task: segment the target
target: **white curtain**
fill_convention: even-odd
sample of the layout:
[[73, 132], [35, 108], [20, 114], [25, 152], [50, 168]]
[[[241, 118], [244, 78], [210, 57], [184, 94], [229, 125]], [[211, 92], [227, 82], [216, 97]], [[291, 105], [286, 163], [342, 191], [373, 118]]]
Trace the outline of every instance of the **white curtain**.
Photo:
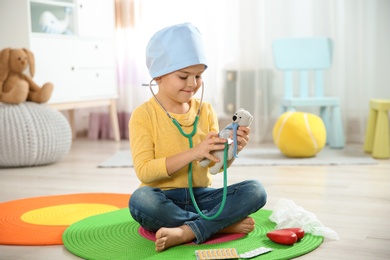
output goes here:
[[324, 94], [339, 96], [342, 102], [341, 108], [346, 136], [348, 142], [363, 142], [368, 113], [369, 98], [390, 98], [390, 74], [387, 70], [390, 66], [390, 1], [386, 0], [244, 0], [115, 0], [121, 3], [120, 13], [123, 19], [131, 19], [129, 23], [119, 27], [117, 36], [118, 70], [120, 90], [119, 110], [129, 113], [137, 106], [151, 97], [149, 89], [140, 85], [150, 80], [145, 63], [145, 49], [147, 42], [154, 32], [166, 26], [177, 23], [190, 22], [196, 25], [204, 36], [209, 66], [204, 76], [205, 86], [204, 99], [212, 104], [221, 118], [229, 117], [233, 108], [243, 107], [251, 111], [256, 118], [252, 126], [252, 139], [256, 142], [272, 142], [272, 127], [280, 113], [279, 102], [283, 92], [283, 75], [274, 68], [271, 46], [273, 40], [282, 37], [313, 36], [326, 36], [332, 38], [334, 45], [333, 67], [325, 74], [326, 89]]

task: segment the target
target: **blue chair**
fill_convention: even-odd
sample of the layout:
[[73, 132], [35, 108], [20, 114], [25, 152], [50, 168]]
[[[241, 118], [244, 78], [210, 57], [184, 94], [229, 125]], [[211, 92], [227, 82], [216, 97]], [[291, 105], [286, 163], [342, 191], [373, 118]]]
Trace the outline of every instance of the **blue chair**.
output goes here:
[[[281, 101], [282, 113], [290, 110], [294, 111], [299, 107], [319, 107], [319, 113], [325, 125], [327, 133], [327, 139], [326, 143], [332, 148], [344, 148], [345, 144], [345, 140], [340, 109], [340, 101], [339, 97], [334, 97], [324, 96], [323, 71], [331, 66], [332, 47], [330, 38], [320, 37], [310, 37], [308, 38], [285, 38], [275, 40], [272, 45], [275, 63], [276, 68], [284, 72], [285, 81], [284, 82], [284, 96]], [[299, 93], [297, 96], [294, 89], [295, 74], [299, 75]], [[313, 89], [308, 85], [313, 85]], [[313, 84], [308, 83], [313, 81]], [[310, 80], [312, 76], [313, 80]]]

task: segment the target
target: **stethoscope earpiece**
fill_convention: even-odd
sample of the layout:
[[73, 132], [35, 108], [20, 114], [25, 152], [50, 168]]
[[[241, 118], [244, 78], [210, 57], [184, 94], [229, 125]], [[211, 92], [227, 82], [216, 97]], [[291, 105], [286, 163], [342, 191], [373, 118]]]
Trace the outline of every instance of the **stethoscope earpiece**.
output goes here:
[[[164, 111], [165, 113], [175, 124], [176, 126], [176, 123], [180, 125], [181, 126], [179, 122], [177, 122], [177, 120], [173, 118], [160, 102], [156, 96], [152, 88], [152, 86], [156, 86], [159, 84], [153, 84], [154, 79], [153, 79], [148, 83], [150, 84], [142, 84], [142, 86], [149, 86], [149, 88], [152, 94], [156, 101], [159, 105]], [[199, 117], [203, 101], [204, 87], [204, 83], [202, 80], [202, 90], [200, 102], [196, 117], [193, 124], [194, 124], [197, 117]], [[182, 130], [181, 131], [182, 133]]]

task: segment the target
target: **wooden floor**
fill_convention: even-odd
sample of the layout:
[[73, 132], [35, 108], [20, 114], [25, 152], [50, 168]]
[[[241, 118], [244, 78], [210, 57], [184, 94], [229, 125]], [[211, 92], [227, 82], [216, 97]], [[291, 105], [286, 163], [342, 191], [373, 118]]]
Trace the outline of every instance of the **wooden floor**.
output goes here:
[[[265, 187], [268, 194], [268, 201], [265, 208], [272, 210], [278, 199], [285, 198], [293, 201], [308, 211], [315, 213], [318, 219], [326, 226], [336, 231], [341, 239], [337, 241], [325, 241], [318, 249], [298, 259], [390, 259], [390, 160], [379, 160], [377, 165], [315, 166], [281, 166], [247, 167], [230, 167], [229, 172], [229, 183], [236, 182], [247, 179], [259, 179]], [[54, 195], [74, 193], [99, 192], [132, 193], [137, 187], [139, 183], [132, 168], [97, 168], [97, 165], [112, 155], [118, 150], [127, 149], [129, 145], [127, 141], [116, 142], [112, 141], [93, 141], [85, 139], [76, 139], [72, 145], [71, 152], [58, 162], [52, 165], [28, 168], [0, 169], [0, 202], [45, 195]], [[63, 246], [10, 246], [0, 245], [0, 259], [12, 260], [35, 259], [43, 260], [48, 259], [81, 259], [69, 253]], [[216, 176], [213, 186], [222, 187], [222, 178]]]

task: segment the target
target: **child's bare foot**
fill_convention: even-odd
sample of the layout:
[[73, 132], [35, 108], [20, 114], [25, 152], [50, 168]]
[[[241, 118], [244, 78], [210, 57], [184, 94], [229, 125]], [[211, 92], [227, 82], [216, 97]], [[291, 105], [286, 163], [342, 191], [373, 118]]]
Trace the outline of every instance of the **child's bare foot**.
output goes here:
[[219, 233], [242, 233], [246, 234], [249, 233], [253, 231], [255, 227], [255, 222], [253, 218], [249, 217], [248, 217], [241, 220], [230, 226], [219, 231]]
[[178, 245], [189, 242], [195, 239], [195, 235], [190, 227], [186, 225], [181, 226], [173, 228], [160, 228], [156, 233], [156, 235], [155, 248], [157, 252], [160, 252], [170, 247]]

